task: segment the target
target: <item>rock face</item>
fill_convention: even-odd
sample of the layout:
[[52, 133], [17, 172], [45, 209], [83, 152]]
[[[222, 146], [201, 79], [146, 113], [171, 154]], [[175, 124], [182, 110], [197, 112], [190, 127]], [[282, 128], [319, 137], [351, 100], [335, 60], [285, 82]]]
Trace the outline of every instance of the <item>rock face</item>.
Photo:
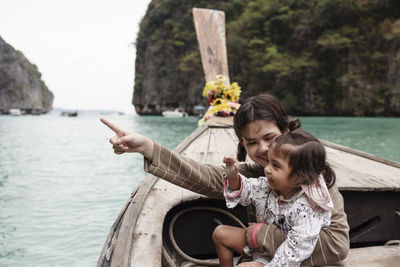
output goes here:
[[160, 115], [162, 111], [180, 108], [192, 115], [194, 105], [206, 105], [206, 99], [201, 96], [205, 81], [191, 11], [191, 1], [171, 1], [167, 3], [152, 1], [149, 6], [146, 14], [141, 23], [136, 45], [135, 81], [133, 103], [138, 114], [145, 115]]
[[21, 52], [16, 50], [11, 45], [7, 44], [0, 36], [0, 113], [8, 113], [10, 109], [17, 108], [28, 114], [40, 114], [49, 112], [52, 108], [53, 98], [54, 98], [52, 93], [41, 79], [41, 74], [38, 70], [37, 66], [29, 62]]
[[152, 0], [141, 23], [136, 45], [135, 81], [133, 103], [138, 114], [160, 114], [165, 109], [182, 108], [190, 114], [195, 105], [206, 105], [202, 92], [205, 80], [193, 22], [192, 7], [225, 10], [226, 20], [227, 50], [230, 81], [237, 82], [242, 88], [241, 100], [265, 92], [271, 93], [279, 98], [290, 115], [379, 116], [400, 116], [400, 8], [400, 1], [372, 1], [266, 0], [220, 1], [200, 0], [196, 1], [160, 0]]

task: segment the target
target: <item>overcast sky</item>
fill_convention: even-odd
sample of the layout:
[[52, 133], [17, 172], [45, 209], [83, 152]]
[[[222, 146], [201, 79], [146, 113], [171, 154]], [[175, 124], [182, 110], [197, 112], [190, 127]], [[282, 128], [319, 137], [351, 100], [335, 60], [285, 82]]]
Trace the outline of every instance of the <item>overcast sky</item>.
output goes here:
[[0, 35], [5, 41], [24, 54], [30, 62], [36, 65], [42, 74], [42, 78], [54, 96], [53, 107], [58, 107], [72, 109], [101, 109], [118, 110], [126, 112], [135, 112], [131, 104], [133, 92], [134, 76], [134, 62], [136, 53], [134, 44], [138, 31], [140, 21], [144, 15], [150, 0], [119, 0], [115, 1], [105, 0], [1, 0], [0, 15]]

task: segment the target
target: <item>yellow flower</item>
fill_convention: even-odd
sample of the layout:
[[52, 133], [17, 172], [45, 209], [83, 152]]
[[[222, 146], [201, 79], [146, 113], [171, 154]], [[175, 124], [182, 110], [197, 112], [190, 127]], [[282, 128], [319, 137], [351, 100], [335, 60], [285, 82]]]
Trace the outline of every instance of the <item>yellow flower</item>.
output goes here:
[[212, 92], [213, 89], [214, 91], [214, 87], [212, 82], [207, 82], [203, 90], [203, 96], [209, 97]]
[[[228, 113], [228, 116], [231, 111], [231, 109], [228, 103], [229, 102], [224, 99], [216, 99], [215, 101], [214, 99], [213, 105], [214, 107], [206, 113], [213, 114], [211, 113], [216, 113], [222, 111], [224, 111]], [[214, 104], [215, 102], [215, 106]]]
[[241, 94], [241, 89], [239, 85], [235, 82], [233, 83], [232, 83], [229, 89], [229, 90], [226, 91], [226, 95], [229, 96], [231, 101], [233, 102], [237, 102], [239, 100], [240, 92]]
[[240, 86], [235, 82], [231, 84], [229, 88], [223, 82], [227, 79], [222, 75], [217, 75], [216, 80], [207, 82], [203, 90], [203, 96], [208, 97], [208, 102], [211, 107], [209, 111], [204, 116], [205, 120], [215, 115], [222, 116], [227, 116], [235, 113], [239, 105], [238, 103], [241, 92]]

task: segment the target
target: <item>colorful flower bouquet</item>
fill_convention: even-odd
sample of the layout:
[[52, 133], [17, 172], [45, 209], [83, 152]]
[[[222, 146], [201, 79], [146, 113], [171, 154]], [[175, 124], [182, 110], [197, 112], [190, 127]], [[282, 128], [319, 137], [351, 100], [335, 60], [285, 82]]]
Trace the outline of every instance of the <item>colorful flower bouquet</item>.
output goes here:
[[203, 119], [206, 121], [214, 116], [227, 116], [234, 115], [240, 104], [238, 103], [241, 91], [241, 87], [235, 82], [231, 84], [229, 88], [224, 84], [225, 78], [223, 75], [217, 75], [215, 81], [207, 82], [203, 90], [203, 96], [207, 97], [209, 106], [207, 111]]

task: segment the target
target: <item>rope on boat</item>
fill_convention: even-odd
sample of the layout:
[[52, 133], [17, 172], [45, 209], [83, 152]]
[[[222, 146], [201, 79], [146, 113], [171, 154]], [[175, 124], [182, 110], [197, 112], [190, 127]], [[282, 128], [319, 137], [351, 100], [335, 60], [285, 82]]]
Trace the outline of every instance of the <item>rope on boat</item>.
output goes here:
[[[219, 261], [217, 260], [202, 260], [191, 257], [182, 251], [177, 244], [173, 235], [173, 228], [176, 221], [178, 217], [187, 212], [197, 210], [208, 210], [221, 213], [228, 216], [238, 223], [242, 228], [246, 228], [246, 226], [236, 217], [234, 215], [223, 209], [219, 208], [204, 206], [199, 206], [197, 207], [191, 207], [183, 210], [174, 215], [174, 216], [171, 221], [169, 228], [169, 236], [173, 246], [176, 251], [184, 258], [192, 263], [201, 265], [212, 266], [219, 266]], [[194, 265], [189, 264], [188, 266], [192, 266]]]

